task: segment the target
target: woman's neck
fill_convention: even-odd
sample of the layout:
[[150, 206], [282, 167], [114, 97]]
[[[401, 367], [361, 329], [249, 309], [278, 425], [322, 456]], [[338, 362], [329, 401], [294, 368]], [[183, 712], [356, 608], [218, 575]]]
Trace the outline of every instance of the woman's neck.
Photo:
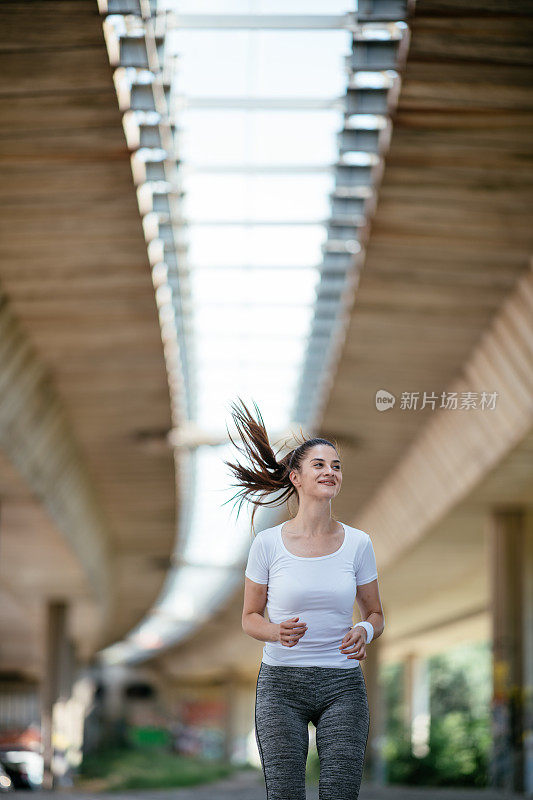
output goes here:
[[339, 523], [332, 518], [329, 506], [327, 509], [320, 508], [314, 509], [299, 509], [297, 515], [286, 523], [284, 528], [284, 532], [296, 534], [310, 538], [321, 538], [330, 536], [338, 532], [341, 527]]

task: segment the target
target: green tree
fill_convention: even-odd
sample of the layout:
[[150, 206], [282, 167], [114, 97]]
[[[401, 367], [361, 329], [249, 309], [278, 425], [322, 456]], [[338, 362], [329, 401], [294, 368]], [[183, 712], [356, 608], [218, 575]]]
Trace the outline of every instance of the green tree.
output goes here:
[[478, 643], [470, 645], [461, 645], [446, 653], [429, 658], [430, 692], [430, 716], [429, 753], [421, 759], [413, 755], [408, 731], [405, 726], [403, 715], [403, 664], [387, 664], [381, 671], [380, 682], [385, 695], [386, 713], [386, 734], [384, 758], [387, 766], [388, 783], [427, 785], [486, 787], [488, 780], [488, 765], [490, 753], [491, 652], [489, 643]]

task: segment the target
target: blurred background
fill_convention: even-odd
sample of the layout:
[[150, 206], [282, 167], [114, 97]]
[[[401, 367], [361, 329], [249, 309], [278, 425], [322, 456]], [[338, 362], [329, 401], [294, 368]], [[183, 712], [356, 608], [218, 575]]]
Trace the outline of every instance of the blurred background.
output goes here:
[[[265, 796], [254, 732], [254, 698], [263, 645], [241, 629], [245, 563], [251, 538], [249, 506], [236, 516], [227, 459], [239, 457], [229, 440], [232, 401], [257, 402], [280, 458], [302, 433], [336, 438], [343, 458], [343, 489], [332, 510], [336, 518], [371, 534], [387, 628], [362, 662], [371, 714], [362, 797], [388, 797], [387, 787], [426, 787], [428, 799], [444, 788], [533, 796], [533, 231], [531, 215], [533, 172], [533, 3], [421, 0], [4, 0], [0, 7], [1, 180], [0, 345], [0, 788], [104, 791], [194, 786], [225, 778], [234, 798]], [[290, 518], [296, 506], [259, 511], [256, 532]], [[318, 762], [311, 724], [308, 781], [316, 793]], [[208, 798], [224, 797], [212, 783]]]

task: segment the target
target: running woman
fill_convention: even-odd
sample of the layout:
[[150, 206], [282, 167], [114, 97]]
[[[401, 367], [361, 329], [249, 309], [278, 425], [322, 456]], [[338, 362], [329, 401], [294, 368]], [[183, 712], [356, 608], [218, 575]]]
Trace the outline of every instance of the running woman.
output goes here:
[[[370, 721], [366, 687], [360, 662], [366, 658], [366, 646], [384, 631], [384, 616], [379, 593], [376, 560], [369, 534], [332, 518], [331, 504], [341, 490], [342, 473], [339, 449], [326, 438], [308, 438], [279, 461], [271, 447], [263, 419], [256, 403], [257, 422], [241, 399], [243, 411], [234, 403], [232, 415], [250, 461], [249, 467], [226, 462], [237, 479], [242, 503], [246, 498], [253, 503], [252, 524], [257, 507], [279, 505], [296, 495], [299, 510], [291, 520], [259, 532], [252, 541], [246, 566], [242, 627], [246, 634], [265, 643], [256, 686], [255, 711], [255, 734], [266, 784], [267, 800], [306, 800], [305, 779], [309, 739], [308, 722], [316, 727], [316, 744], [320, 763], [319, 800], [358, 800]], [[352, 625], [354, 601], [358, 604], [363, 621]], [[263, 617], [267, 607], [269, 622]], [[272, 492], [276, 498], [266, 499]]]

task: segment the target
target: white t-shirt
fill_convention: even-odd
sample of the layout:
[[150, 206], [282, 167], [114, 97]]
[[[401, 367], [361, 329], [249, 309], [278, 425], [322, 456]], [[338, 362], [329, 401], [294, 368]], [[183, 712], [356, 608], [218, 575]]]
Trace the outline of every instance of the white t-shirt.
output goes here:
[[344, 524], [345, 536], [341, 547], [331, 554], [315, 557], [296, 556], [286, 548], [281, 535], [282, 524], [257, 533], [251, 544], [245, 574], [252, 582], [268, 584], [267, 605], [269, 620], [275, 624], [296, 616], [309, 627], [295, 645], [288, 647], [278, 642], [266, 642], [263, 651], [262, 661], [273, 665], [338, 667], [345, 668], [360, 667], [360, 662], [339, 650], [343, 638], [353, 625], [353, 611], [357, 586], [370, 582], [378, 577], [374, 549], [369, 535], [363, 531]]

